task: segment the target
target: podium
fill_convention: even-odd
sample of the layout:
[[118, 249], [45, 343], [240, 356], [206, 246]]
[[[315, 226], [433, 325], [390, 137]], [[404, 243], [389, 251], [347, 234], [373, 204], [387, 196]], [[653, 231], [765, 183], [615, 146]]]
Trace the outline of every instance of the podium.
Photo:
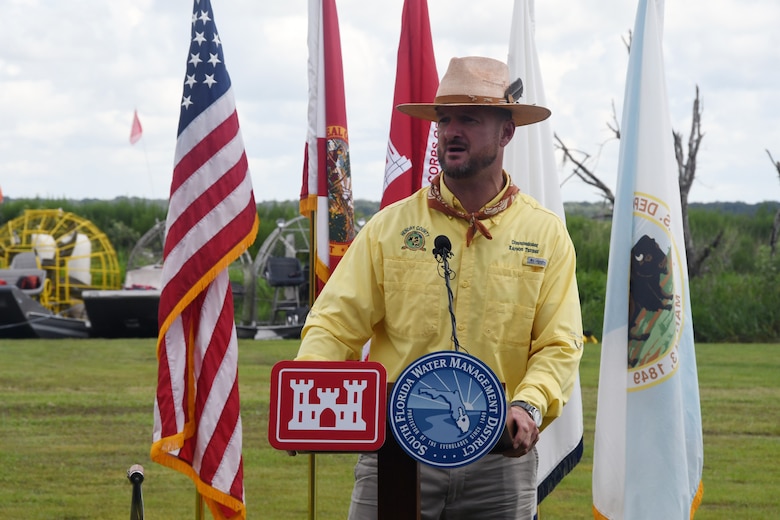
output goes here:
[[269, 416], [269, 441], [273, 447], [282, 450], [312, 452], [377, 452], [378, 470], [378, 519], [420, 518], [419, 462], [442, 468], [455, 468], [469, 464], [485, 455], [511, 449], [512, 440], [506, 426], [506, 398], [503, 386], [486, 365], [476, 358], [457, 352], [435, 352], [421, 357], [402, 371], [395, 386], [387, 382], [384, 366], [375, 362], [333, 362], [281, 361], [274, 366], [271, 376], [271, 412]]
[[[372, 362], [306, 362], [281, 361], [274, 366], [271, 376], [271, 399], [269, 419], [269, 441], [276, 449], [317, 453], [376, 452], [378, 461], [378, 520], [404, 518], [415, 519], [420, 517], [419, 469], [417, 461], [408, 456], [398, 444], [390, 431], [386, 421], [387, 397], [392, 388], [392, 383], [387, 383], [385, 370], [381, 364]], [[309, 403], [312, 391], [319, 397], [319, 403]], [[356, 424], [351, 418], [361, 417], [365, 423]]]

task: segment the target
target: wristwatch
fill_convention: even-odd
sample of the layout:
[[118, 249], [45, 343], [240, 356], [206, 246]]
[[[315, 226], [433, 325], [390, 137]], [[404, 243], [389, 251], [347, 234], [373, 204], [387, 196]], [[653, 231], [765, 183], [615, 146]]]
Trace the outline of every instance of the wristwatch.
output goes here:
[[537, 428], [541, 427], [542, 423], [542, 416], [539, 410], [535, 407], [527, 402], [517, 400], [519, 401], [512, 401], [510, 406], [517, 406], [522, 408], [529, 414], [536, 424]]

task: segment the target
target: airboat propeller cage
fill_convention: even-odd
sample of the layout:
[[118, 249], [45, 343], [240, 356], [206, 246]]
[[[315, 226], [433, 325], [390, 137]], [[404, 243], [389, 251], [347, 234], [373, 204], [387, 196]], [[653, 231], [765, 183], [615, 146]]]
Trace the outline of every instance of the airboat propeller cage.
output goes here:
[[0, 269], [10, 269], [15, 258], [31, 258], [30, 252], [34, 254], [36, 265], [44, 274], [41, 293], [36, 295], [43, 306], [58, 314], [76, 314], [83, 311], [80, 297], [83, 290], [100, 289], [117, 289], [120, 285], [120, 268], [116, 253], [107, 236], [89, 220], [59, 209], [26, 210], [22, 215], [0, 227]]

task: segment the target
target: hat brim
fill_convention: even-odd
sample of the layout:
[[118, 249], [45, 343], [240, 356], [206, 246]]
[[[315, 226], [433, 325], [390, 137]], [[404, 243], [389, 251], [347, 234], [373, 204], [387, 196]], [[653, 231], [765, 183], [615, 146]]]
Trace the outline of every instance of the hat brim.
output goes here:
[[435, 110], [440, 107], [490, 107], [497, 108], [509, 111], [516, 126], [521, 126], [528, 125], [543, 121], [551, 116], [551, 111], [547, 108], [535, 105], [517, 104], [490, 104], [468, 103], [448, 103], [444, 104], [430, 103], [410, 103], [408, 104], [401, 104], [396, 107], [401, 112], [414, 117], [435, 122], [439, 121], [439, 116]]

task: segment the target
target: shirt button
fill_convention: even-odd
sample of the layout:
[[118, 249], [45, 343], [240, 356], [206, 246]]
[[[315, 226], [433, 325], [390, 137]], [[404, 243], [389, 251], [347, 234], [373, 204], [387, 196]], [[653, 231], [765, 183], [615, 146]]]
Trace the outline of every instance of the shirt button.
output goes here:
[[465, 326], [461, 324], [460, 323], [457, 327], [457, 328], [459, 331], [463, 331], [465, 328]]
[[468, 281], [464, 281], [461, 283], [461, 287], [466, 288], [468, 288], [470, 286], [470, 282]]

